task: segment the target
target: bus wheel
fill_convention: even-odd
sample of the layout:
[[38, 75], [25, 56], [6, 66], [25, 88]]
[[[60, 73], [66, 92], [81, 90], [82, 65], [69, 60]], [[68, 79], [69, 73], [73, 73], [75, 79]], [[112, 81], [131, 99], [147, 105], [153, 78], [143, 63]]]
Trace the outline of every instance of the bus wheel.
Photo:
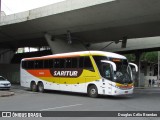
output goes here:
[[91, 85], [88, 89], [88, 96], [95, 98], [98, 97], [98, 91], [96, 86], [95, 85]]
[[44, 86], [42, 82], [41, 82], [39, 83], [38, 84], [38, 91], [42, 93], [44, 92]]
[[30, 88], [32, 90], [30, 91], [37, 92], [37, 86], [35, 82], [31, 82]]

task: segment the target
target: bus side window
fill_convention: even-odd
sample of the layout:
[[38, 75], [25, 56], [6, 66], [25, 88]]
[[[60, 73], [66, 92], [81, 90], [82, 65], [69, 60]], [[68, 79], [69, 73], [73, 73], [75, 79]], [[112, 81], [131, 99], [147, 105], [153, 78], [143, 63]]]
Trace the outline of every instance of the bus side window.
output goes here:
[[49, 60], [44, 60], [44, 68], [49, 68]]
[[78, 66], [79, 68], [83, 68], [84, 64], [84, 57], [80, 57], [79, 60], [78, 64], [79, 62]]
[[28, 61], [28, 67], [26, 68], [30, 69], [34, 69], [34, 61]]
[[44, 60], [44, 68], [52, 68], [53, 66], [53, 59], [48, 59], [50, 60]]
[[78, 58], [72, 58], [72, 68], [77, 68], [78, 62]]
[[48, 62], [49, 68], [53, 68], [54, 63], [54, 59], [50, 59]]
[[22, 61], [22, 67], [23, 69], [27, 69], [27, 61]]
[[72, 64], [71, 58], [67, 58], [65, 61], [66, 65], [66, 68], [71, 68]]
[[90, 57], [86, 56], [88, 57], [83, 57], [85, 58], [84, 61], [84, 69], [88, 69], [89, 70], [94, 71], [93, 66], [91, 62]]
[[59, 68], [65, 68], [65, 59], [59, 59]]
[[54, 68], [59, 68], [59, 59], [55, 59], [54, 62]]
[[36, 61], [35, 62], [35, 68], [38, 69], [42, 69], [43, 67], [43, 60], [38, 60]]

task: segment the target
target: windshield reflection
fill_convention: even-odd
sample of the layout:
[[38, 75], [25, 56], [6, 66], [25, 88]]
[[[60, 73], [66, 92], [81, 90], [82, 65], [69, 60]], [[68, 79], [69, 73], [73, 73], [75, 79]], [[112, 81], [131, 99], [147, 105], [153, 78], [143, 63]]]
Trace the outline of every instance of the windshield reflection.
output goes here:
[[126, 84], [132, 83], [131, 74], [131, 70], [128, 65], [119, 65], [121, 66], [117, 66], [117, 71], [114, 72], [114, 74], [113, 81], [119, 83], [123, 83], [121, 84], [128, 83]]
[[[127, 59], [114, 58], [103, 56], [93, 56], [96, 63], [100, 72], [101, 76], [107, 79], [108, 80], [123, 84], [126, 84], [124, 83], [128, 84], [133, 83], [132, 78], [131, 69], [128, 63]], [[106, 60], [114, 62], [116, 65], [117, 70], [113, 72], [112, 67], [111, 69], [110, 64], [106, 63], [102, 63], [101, 60]]]

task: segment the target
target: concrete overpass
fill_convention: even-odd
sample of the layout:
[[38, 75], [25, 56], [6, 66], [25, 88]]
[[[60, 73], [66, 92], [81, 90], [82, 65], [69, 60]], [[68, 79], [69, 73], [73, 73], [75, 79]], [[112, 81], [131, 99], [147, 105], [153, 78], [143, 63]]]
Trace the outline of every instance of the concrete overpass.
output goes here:
[[[82, 50], [86, 49], [85, 45], [96, 43], [111, 41], [116, 41], [121, 40], [125, 37], [128, 39], [135, 38], [139, 38], [156, 36], [160, 36], [160, 0], [93, 0], [66, 0], [66, 1], [44, 7], [20, 13], [1, 17], [0, 30], [0, 48], [4, 48], [15, 49], [19, 47], [28, 46], [40, 46], [49, 45], [54, 53]], [[72, 44], [68, 45], [67, 31], [70, 31], [72, 40]], [[62, 48], [57, 47], [60, 43]]]
[[122, 43], [121, 41], [118, 43], [113, 42], [115, 41], [105, 42], [93, 44], [90, 45], [89, 49], [98, 50], [108, 51], [121, 53], [122, 54], [127, 54], [136, 53], [136, 51], [139, 52], [144, 52], [159, 51], [160, 49], [160, 37], [146, 37], [148, 38], [143, 38], [129, 39], [128, 38], [127, 43], [125, 48], [122, 48]]
[[[137, 38], [142, 38], [160, 36], [160, 0], [66, 0], [66, 1], [44, 7], [20, 13], [1, 17], [0, 28], [0, 61], [5, 62], [12, 57], [16, 49], [20, 47], [25, 47], [50, 46], [53, 53], [57, 53], [90, 49], [106, 50], [113, 51], [117, 51], [121, 52], [141, 50], [147, 49], [148, 50], [159, 50], [160, 46], [159, 38], [145, 39], [134, 39]], [[140, 55], [139, 51], [135, 53], [137, 57], [136, 60], [137, 63], [140, 67]], [[122, 42], [118, 42], [120, 40], [127, 43], [125, 48], [121, 47]], [[2, 59], [2, 54], [7, 54], [5, 55], [10, 57], [3, 57], [6, 59]], [[105, 47], [111, 43], [112, 43], [109, 47]]]

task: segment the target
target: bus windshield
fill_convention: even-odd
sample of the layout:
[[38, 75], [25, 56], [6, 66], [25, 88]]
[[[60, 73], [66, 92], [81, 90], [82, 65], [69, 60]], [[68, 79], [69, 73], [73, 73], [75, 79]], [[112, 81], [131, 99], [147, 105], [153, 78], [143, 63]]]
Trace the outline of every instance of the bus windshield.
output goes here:
[[[129, 84], [133, 82], [131, 78], [131, 70], [129, 64], [128, 66], [128, 62], [127, 59], [111, 58], [103, 56], [95, 56], [93, 57], [99, 69], [101, 76], [107, 79], [117, 83], [124, 84]], [[106, 66], [106, 63], [102, 63], [101, 60], [106, 60], [114, 62], [116, 65], [117, 70], [113, 72], [113, 70], [107, 66], [108, 67], [103, 67]], [[108, 78], [108, 73], [110, 73], [109, 76]], [[106, 74], [107, 72], [107, 76], [106, 78]], [[111, 72], [108, 72], [109, 71]]]
[[131, 74], [131, 70], [129, 64], [128, 66], [128, 62], [127, 59], [120, 59], [114, 58], [110, 58], [110, 60], [116, 64], [117, 69], [118, 70], [114, 71], [113, 76], [113, 81], [119, 83], [125, 84], [125, 83], [129, 84], [127, 83], [132, 83]]

